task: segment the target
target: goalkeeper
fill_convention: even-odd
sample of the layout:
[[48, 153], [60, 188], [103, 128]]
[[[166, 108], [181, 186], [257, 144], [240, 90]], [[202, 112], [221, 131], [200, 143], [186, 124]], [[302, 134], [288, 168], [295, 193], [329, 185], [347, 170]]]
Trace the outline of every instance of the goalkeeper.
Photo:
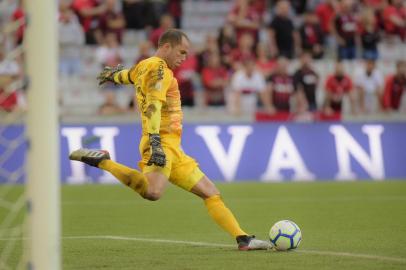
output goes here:
[[139, 147], [141, 158], [139, 165], [141, 171], [127, 167], [111, 160], [108, 152], [104, 150], [80, 149], [70, 153], [70, 159], [80, 161], [92, 166], [108, 171], [124, 184], [148, 200], [155, 201], [161, 197], [168, 181], [202, 198], [212, 219], [233, 237], [237, 242], [239, 250], [267, 249], [271, 246], [269, 242], [256, 239], [242, 230], [233, 214], [224, 204], [217, 188], [205, 175], [200, 169], [196, 161], [181, 150], [182, 114], [180, 96], [177, 80], [173, 75], [172, 69], [177, 67], [187, 58], [189, 47], [189, 40], [184, 32], [174, 29], [170, 29], [162, 34], [158, 43], [158, 48], [154, 56], [144, 60], [130, 69], [124, 69], [119, 66], [115, 68], [106, 67], [98, 78], [100, 84], [107, 82], [113, 82], [117, 84], [130, 84], [134, 85], [138, 107], [141, 113], [142, 123], [142, 136]]

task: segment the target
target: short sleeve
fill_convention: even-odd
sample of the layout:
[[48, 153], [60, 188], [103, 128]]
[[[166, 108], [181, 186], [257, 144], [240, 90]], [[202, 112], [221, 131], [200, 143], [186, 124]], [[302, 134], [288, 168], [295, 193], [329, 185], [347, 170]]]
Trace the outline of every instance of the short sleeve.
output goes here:
[[171, 84], [173, 79], [173, 75], [172, 71], [165, 67], [164, 61], [160, 61], [152, 64], [148, 72], [148, 75], [145, 84], [146, 89], [147, 99], [153, 99], [157, 100], [166, 101], [166, 94]]
[[256, 74], [256, 79], [257, 91], [260, 92], [261, 92], [265, 91], [266, 86], [266, 82], [262, 74], [258, 72]]
[[364, 83], [364, 79], [365, 79], [363, 75], [363, 72], [361, 71], [357, 71], [355, 75], [355, 78], [354, 83], [356, 87], [363, 87]]

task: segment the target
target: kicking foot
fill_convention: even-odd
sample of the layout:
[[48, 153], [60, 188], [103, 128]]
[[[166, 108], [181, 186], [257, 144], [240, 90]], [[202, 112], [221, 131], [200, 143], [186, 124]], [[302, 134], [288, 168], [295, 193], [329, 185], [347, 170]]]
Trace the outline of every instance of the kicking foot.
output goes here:
[[99, 163], [102, 161], [110, 158], [109, 152], [105, 150], [87, 149], [79, 149], [75, 151], [74, 151], [69, 155], [69, 159], [71, 160], [75, 160], [83, 162], [91, 166], [98, 167]]
[[264, 250], [271, 249], [273, 245], [269, 242], [261, 240], [256, 239], [255, 236], [241, 235], [236, 237], [237, 242], [238, 244], [238, 248], [240, 251], [259, 250]]

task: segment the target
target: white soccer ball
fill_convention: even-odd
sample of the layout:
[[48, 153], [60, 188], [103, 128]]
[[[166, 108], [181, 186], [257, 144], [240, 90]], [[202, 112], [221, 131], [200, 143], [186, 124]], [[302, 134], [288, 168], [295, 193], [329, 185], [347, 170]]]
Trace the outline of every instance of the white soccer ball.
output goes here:
[[302, 239], [302, 234], [300, 228], [293, 222], [289, 220], [281, 220], [274, 224], [270, 230], [269, 234], [270, 240], [278, 251], [284, 251], [294, 249], [298, 247]]

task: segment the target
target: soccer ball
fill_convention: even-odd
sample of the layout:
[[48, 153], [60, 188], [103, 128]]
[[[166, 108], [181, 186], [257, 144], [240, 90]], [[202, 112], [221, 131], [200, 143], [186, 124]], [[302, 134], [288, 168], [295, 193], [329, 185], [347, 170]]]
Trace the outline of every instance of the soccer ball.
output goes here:
[[302, 239], [301, 229], [293, 222], [289, 220], [281, 220], [274, 224], [270, 230], [269, 234], [270, 240], [273, 244], [276, 250], [280, 251], [284, 251], [294, 249], [298, 247]]

